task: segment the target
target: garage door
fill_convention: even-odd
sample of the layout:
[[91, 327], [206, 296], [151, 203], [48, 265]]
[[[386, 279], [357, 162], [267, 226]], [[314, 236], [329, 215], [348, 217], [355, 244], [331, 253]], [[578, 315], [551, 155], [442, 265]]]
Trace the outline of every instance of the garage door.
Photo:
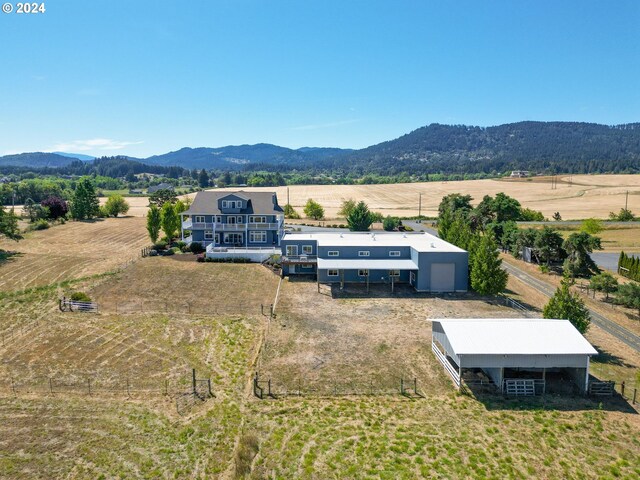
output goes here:
[[455, 264], [451, 263], [436, 263], [431, 265], [430, 286], [430, 290], [437, 292], [450, 292], [455, 290]]

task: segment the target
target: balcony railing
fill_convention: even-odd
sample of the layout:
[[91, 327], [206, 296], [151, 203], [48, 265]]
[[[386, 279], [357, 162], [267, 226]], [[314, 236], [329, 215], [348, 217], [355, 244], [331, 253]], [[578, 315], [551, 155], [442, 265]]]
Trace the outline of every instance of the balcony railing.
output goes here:
[[284, 255], [281, 257], [281, 261], [283, 264], [288, 263], [317, 263], [317, 255]]
[[186, 230], [206, 230], [227, 231], [262, 230], [277, 230], [280, 228], [280, 224], [276, 223], [251, 223], [247, 224], [211, 223], [196, 223], [191, 220], [187, 220], [182, 223], [182, 228]]

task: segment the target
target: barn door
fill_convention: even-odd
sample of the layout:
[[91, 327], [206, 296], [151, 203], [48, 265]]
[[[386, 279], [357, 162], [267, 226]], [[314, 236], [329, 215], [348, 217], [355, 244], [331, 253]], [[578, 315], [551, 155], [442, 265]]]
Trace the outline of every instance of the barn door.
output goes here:
[[430, 290], [436, 292], [451, 292], [455, 291], [455, 264], [451, 263], [435, 263], [431, 265]]

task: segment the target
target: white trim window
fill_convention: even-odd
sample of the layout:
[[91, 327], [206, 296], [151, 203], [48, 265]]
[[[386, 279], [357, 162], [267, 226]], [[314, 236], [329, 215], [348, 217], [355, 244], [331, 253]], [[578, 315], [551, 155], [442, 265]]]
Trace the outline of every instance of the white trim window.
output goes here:
[[243, 224], [245, 223], [244, 216], [237, 216], [236, 219], [236, 223], [239, 224]]
[[389, 271], [389, 276], [392, 277], [400, 277], [400, 270], [396, 269], [394, 269]]
[[194, 224], [195, 223], [205, 223], [205, 216], [195, 216]]
[[298, 246], [296, 245], [287, 245], [286, 248], [286, 256], [290, 256], [289, 257], [298, 255]]
[[267, 223], [267, 217], [265, 216], [249, 216], [249, 223]]
[[205, 230], [204, 233], [204, 239], [207, 240], [212, 240], [214, 239], [213, 232], [212, 230]]
[[228, 206], [230, 202], [226, 200], [224, 200], [221, 202], [222, 208], [229, 208]]
[[249, 241], [253, 243], [266, 243], [267, 241], [267, 232], [265, 231], [250, 231], [249, 234]]
[[389, 254], [390, 257], [399, 257], [401, 256], [401, 252], [399, 251], [390, 251]]
[[370, 255], [370, 251], [358, 251], [358, 256], [361, 257], [369, 257]]
[[328, 251], [327, 255], [330, 257], [335, 257], [339, 256], [339, 251]]
[[367, 269], [359, 269], [358, 272], [358, 276], [363, 277], [368, 277], [369, 275], [369, 270]]
[[302, 248], [302, 254], [305, 255], [311, 255], [313, 251], [313, 246], [311, 245], [303, 245]]
[[214, 243], [216, 244], [220, 244], [220, 234], [218, 233], [217, 232], [214, 236]]
[[224, 243], [229, 244], [242, 244], [243, 242], [243, 234], [241, 233], [225, 233], [224, 236]]
[[339, 271], [336, 269], [330, 269], [327, 271], [327, 275], [330, 277], [335, 277], [339, 276]]
[[215, 218], [215, 223], [222, 223], [222, 216], [220, 215], [216, 215]]

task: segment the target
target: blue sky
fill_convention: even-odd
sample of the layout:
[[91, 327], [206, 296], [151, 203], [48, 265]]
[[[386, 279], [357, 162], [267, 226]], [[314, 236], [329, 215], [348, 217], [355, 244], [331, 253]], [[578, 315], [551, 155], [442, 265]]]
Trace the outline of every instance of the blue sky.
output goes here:
[[358, 148], [391, 139], [430, 123], [493, 125], [522, 120], [566, 120], [614, 124], [640, 121], [640, 1], [384, 1], [279, 1], [45, 0], [46, 12], [38, 15], [0, 14], [0, 153], [61, 150], [97, 155], [125, 154], [143, 157], [180, 148], [266, 142], [295, 148], [303, 146], [332, 146]]

